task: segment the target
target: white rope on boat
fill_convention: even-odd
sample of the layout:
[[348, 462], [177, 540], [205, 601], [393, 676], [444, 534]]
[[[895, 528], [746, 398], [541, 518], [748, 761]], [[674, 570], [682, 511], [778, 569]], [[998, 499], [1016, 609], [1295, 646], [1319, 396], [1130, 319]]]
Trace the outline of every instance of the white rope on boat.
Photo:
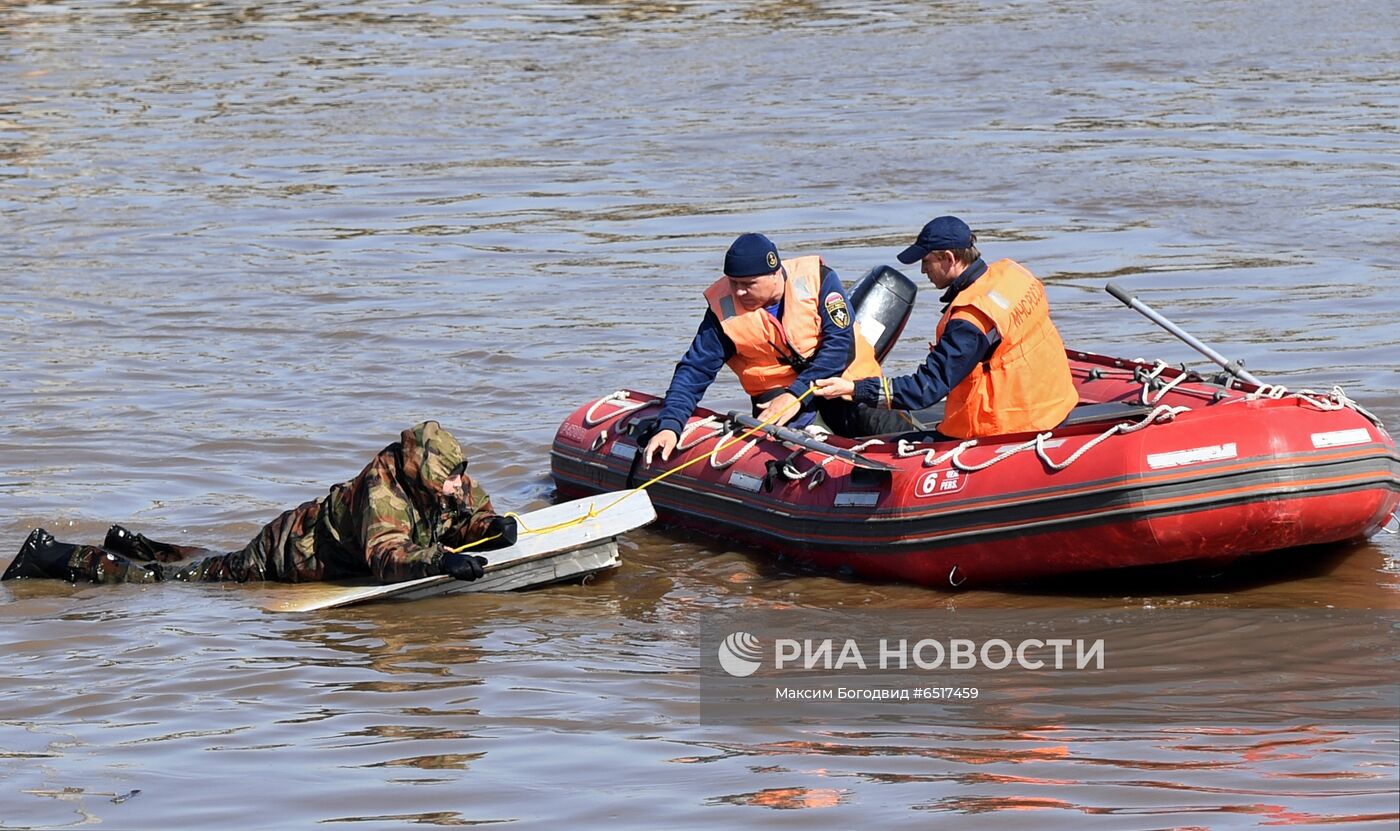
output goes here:
[[707, 440], [710, 436], [702, 435], [692, 443], [688, 444], [686, 442], [688, 436], [703, 429], [712, 429], [717, 435], [721, 430], [721, 420], [712, 415], [688, 424], [683, 429], [678, 439], [676, 450], [678, 452], [686, 451], [695, 447]]
[[999, 462], [1022, 451], [1036, 447], [1044, 438], [1052, 434], [1048, 433], [1039, 434], [1034, 438], [1019, 445], [1004, 448], [988, 460], [976, 465], [969, 465], [961, 460], [961, 453], [956, 451], [951, 460], [953, 467], [965, 472], [975, 472], [986, 469]]
[[1159, 360], [1150, 374], [1144, 378], [1140, 401], [1144, 405], [1157, 405], [1167, 393], [1187, 379], [1189, 373], [1184, 371], [1178, 374], [1176, 378], [1166, 384], [1149, 400], [1150, 386], [1169, 365]]
[[717, 470], [726, 469], [736, 463], [745, 456], [757, 445], [759, 438], [753, 438], [748, 440], [733, 457], [723, 462], [718, 461], [717, 453], [724, 444], [724, 439], [735, 434], [731, 431], [726, 431], [717, 435], [714, 447], [710, 453], [709, 458], [711, 467]]
[[[905, 439], [899, 439], [894, 454], [898, 459], [923, 455], [923, 467], [935, 467], [950, 461], [952, 466], [964, 472], [974, 472], [986, 469], [1021, 452], [1033, 449], [1040, 460], [1049, 469], [1057, 471], [1067, 468], [1095, 447], [1113, 436], [1133, 433], [1155, 424], [1164, 424], [1175, 420], [1177, 416], [1192, 409], [1187, 406], [1173, 406], [1159, 403], [1164, 396], [1188, 378], [1184, 371], [1149, 398], [1152, 383], [1169, 365], [1159, 360], [1152, 371], [1144, 378], [1141, 399], [1144, 404], [1156, 405], [1153, 410], [1137, 422], [1120, 422], [1084, 444], [1064, 460], [1057, 462], [1048, 457], [1046, 443], [1054, 434], [1047, 431], [1026, 442], [1003, 449], [986, 461], [976, 464], [965, 463], [961, 457], [965, 451], [978, 445], [978, 439], [969, 439], [940, 454], [934, 448], [924, 449]], [[1379, 421], [1345, 394], [1341, 387], [1334, 387], [1329, 394], [1307, 389], [1291, 393], [1282, 385], [1265, 385], [1244, 397], [1250, 400], [1294, 397], [1322, 411], [1334, 411], [1346, 408], [1352, 409], [1379, 425]]]
[[805, 471], [800, 471], [789, 461], [785, 461], [783, 465], [782, 470], [784, 477], [792, 481], [800, 481], [815, 471], [825, 467], [831, 461], [837, 457], [829, 456], [819, 462], [815, 463]]
[[1282, 385], [1268, 384], [1263, 384], [1252, 393], [1248, 393], [1245, 397], [1249, 400], [1268, 399], [1277, 400], [1283, 398], [1288, 392], [1288, 388]]
[[1119, 422], [1105, 432], [1086, 443], [1059, 464], [1051, 460], [1045, 452], [1042, 439], [1051, 434], [1047, 433], [1036, 436], [1036, 452], [1042, 463], [1056, 471], [1065, 469], [1076, 461], [1091, 449], [1114, 435], [1123, 435], [1141, 430], [1152, 424], [1171, 422], [1179, 413], [1190, 411], [1189, 406], [1174, 407], [1167, 405], [1159, 405], [1138, 423]]
[[1330, 394], [1325, 394], [1312, 390], [1305, 389], [1292, 393], [1292, 396], [1323, 411], [1334, 411], [1346, 408], [1355, 408], [1355, 402], [1350, 399], [1340, 387], [1334, 387]]
[[[1169, 423], [1182, 413], [1191, 411], [1192, 407], [1161, 404], [1161, 400], [1188, 377], [1189, 372], [1183, 372], [1149, 397], [1153, 383], [1169, 365], [1158, 360], [1152, 369], [1143, 379], [1140, 397], [1143, 404], [1156, 406], [1138, 422], [1120, 422], [1084, 444], [1063, 461], [1055, 462], [1046, 453], [1046, 441], [1054, 435], [1050, 432], [1040, 433], [1033, 439], [1016, 446], [1004, 448], [987, 461], [974, 465], [963, 462], [961, 456], [967, 450], [978, 445], [978, 439], [969, 439], [940, 454], [934, 448], [924, 449], [905, 439], [899, 439], [894, 454], [898, 459], [923, 455], [923, 467], [936, 467], [950, 460], [953, 467], [966, 472], [983, 470], [1028, 449], [1033, 449], [1045, 467], [1058, 471], [1067, 468], [1095, 447], [1113, 436], [1133, 433], [1152, 425]], [[1295, 398], [1322, 411], [1334, 411], [1346, 408], [1354, 410], [1379, 426], [1383, 426], [1377, 418], [1347, 396], [1341, 386], [1334, 386], [1330, 393], [1302, 390], [1291, 393], [1284, 386], [1267, 384], [1244, 396], [1245, 400]]]
[[1135, 432], [1153, 424], [1170, 422], [1180, 413], [1190, 411], [1189, 406], [1174, 407], [1167, 405], [1159, 405], [1138, 422], [1119, 422], [1103, 433], [1087, 442], [1063, 461], [1056, 462], [1047, 455], [1046, 441], [1054, 436], [1052, 432], [1043, 432], [1024, 443], [1003, 449], [987, 461], [974, 465], [963, 462], [961, 456], [966, 450], [979, 444], [976, 439], [970, 439], [939, 455], [934, 449], [923, 450], [904, 439], [899, 440], [895, 453], [898, 458], [908, 458], [919, 455], [924, 455], [923, 467], [935, 467], [950, 459], [953, 466], [964, 472], [974, 472], [986, 469], [1005, 459], [1032, 448], [1043, 464], [1056, 471], [1065, 469], [1092, 449], [1112, 436]]
[[1151, 389], [1152, 382], [1168, 367], [1165, 362], [1158, 360], [1154, 365], [1154, 369], [1141, 380], [1142, 387], [1140, 394], [1140, 404], [1149, 405], [1148, 395]]
[[[590, 429], [620, 416], [653, 404], [660, 403], [660, 399], [646, 399], [638, 402], [618, 403], [627, 401], [629, 396], [626, 390], [619, 390], [594, 402], [584, 414], [584, 425]], [[619, 408], [605, 416], [598, 418], [596, 414], [597, 407], [605, 403], [615, 403]]]
[[920, 450], [915, 444], [901, 438], [898, 442], [895, 455], [899, 458], [907, 458], [919, 455], [924, 455], [923, 467], [934, 467], [955, 456], [959, 455], [964, 450], [977, 444], [977, 439], [966, 440], [956, 447], [939, 456], [934, 449]]
[[1283, 385], [1264, 385], [1252, 393], [1245, 395], [1246, 400], [1270, 399], [1277, 400], [1286, 397], [1292, 397], [1312, 406], [1321, 411], [1328, 412], [1344, 409], [1351, 409], [1370, 421], [1378, 427], [1384, 429], [1384, 424], [1378, 417], [1349, 397], [1341, 386], [1334, 386], [1328, 394], [1309, 389], [1291, 392]]

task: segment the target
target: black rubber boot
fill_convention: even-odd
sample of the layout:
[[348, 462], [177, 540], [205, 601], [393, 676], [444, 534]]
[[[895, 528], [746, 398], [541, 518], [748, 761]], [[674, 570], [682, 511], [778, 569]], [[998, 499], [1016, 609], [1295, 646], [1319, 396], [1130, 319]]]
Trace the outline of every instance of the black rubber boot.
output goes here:
[[57, 542], [51, 534], [41, 527], [32, 531], [3, 575], [0, 581], [22, 578], [46, 578], [74, 581], [71, 561], [77, 546]]
[[141, 534], [133, 533], [119, 525], [113, 525], [107, 532], [102, 548], [139, 562], [176, 562], [202, 550], [191, 547], [184, 547], [152, 540]]

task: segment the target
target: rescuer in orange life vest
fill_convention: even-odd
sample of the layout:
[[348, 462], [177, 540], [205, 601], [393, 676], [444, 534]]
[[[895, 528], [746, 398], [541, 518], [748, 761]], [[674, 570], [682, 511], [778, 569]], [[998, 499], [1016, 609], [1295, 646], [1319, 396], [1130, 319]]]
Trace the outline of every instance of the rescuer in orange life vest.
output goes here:
[[726, 252], [723, 275], [704, 292], [708, 307], [688, 351], [677, 365], [653, 434], [645, 449], [645, 461], [649, 466], [658, 450], [663, 461], [670, 458], [686, 422], [723, 365], [728, 364], [754, 401], [754, 413], [778, 425], [805, 426], [819, 414], [834, 433], [851, 436], [906, 430], [908, 425], [896, 414], [846, 400], [808, 399], [794, 406], [815, 379], [831, 376], [855, 378], [879, 375], [880, 369], [872, 348], [854, 324], [848, 298], [838, 276], [815, 255], [782, 260], [775, 245], [763, 234], [747, 233], [738, 237]]
[[1024, 267], [1006, 258], [987, 265], [975, 246], [976, 237], [966, 223], [953, 216], [941, 216], [926, 224], [913, 244], [897, 256], [901, 263], [921, 262], [921, 270], [936, 287], [945, 291], [940, 300], [946, 304], [937, 327], [937, 340], [924, 364], [911, 375], [892, 378], [869, 376], [852, 381], [849, 376], [817, 379], [813, 395], [829, 398], [849, 396], [856, 402], [897, 410], [919, 410], [947, 397], [945, 416], [937, 431], [948, 437], [962, 439], [1047, 430], [1059, 425], [1078, 402], [1063, 344], [1051, 318], [1043, 284]]

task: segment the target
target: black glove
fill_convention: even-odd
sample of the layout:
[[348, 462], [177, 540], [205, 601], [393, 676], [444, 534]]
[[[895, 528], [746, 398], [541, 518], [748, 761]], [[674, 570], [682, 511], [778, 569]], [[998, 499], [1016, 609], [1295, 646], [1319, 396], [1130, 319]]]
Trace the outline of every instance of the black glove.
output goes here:
[[478, 547], [482, 550], [493, 550], [514, 545], [518, 537], [518, 527], [517, 522], [513, 517], [495, 516], [485, 528], [484, 538], [496, 537]]
[[465, 581], [473, 581], [480, 578], [484, 575], [484, 567], [487, 562], [486, 558], [464, 553], [444, 553], [441, 560], [441, 565], [443, 572], [457, 579]]

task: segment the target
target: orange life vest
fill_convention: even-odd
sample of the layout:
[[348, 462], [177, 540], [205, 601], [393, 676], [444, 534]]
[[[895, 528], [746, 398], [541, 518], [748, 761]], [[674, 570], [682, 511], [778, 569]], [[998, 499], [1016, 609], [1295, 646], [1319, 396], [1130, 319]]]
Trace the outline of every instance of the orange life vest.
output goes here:
[[[724, 333], [734, 343], [735, 351], [727, 364], [738, 376], [744, 389], [752, 396], [787, 387], [796, 382], [798, 373], [786, 360], [811, 358], [817, 350], [821, 333], [821, 305], [829, 300], [818, 296], [821, 287], [822, 263], [819, 256], [808, 256], [782, 261], [787, 276], [783, 300], [782, 320], [778, 321], [763, 308], [745, 313], [732, 296], [729, 278], [723, 276], [703, 293]], [[856, 356], [841, 377], [854, 379], [879, 376], [880, 368], [872, 348], [852, 322]], [[854, 313], [846, 308], [848, 320]]]
[[985, 331], [990, 320], [1002, 338], [987, 361], [981, 362], [947, 396], [945, 417], [938, 429], [946, 435], [962, 439], [1051, 429], [1062, 421], [1078, 401], [1063, 343], [1052, 321], [1043, 284], [1022, 266], [1006, 258], [990, 264], [986, 272], [956, 296], [938, 323], [937, 334], [940, 339], [950, 319], [966, 319]]

